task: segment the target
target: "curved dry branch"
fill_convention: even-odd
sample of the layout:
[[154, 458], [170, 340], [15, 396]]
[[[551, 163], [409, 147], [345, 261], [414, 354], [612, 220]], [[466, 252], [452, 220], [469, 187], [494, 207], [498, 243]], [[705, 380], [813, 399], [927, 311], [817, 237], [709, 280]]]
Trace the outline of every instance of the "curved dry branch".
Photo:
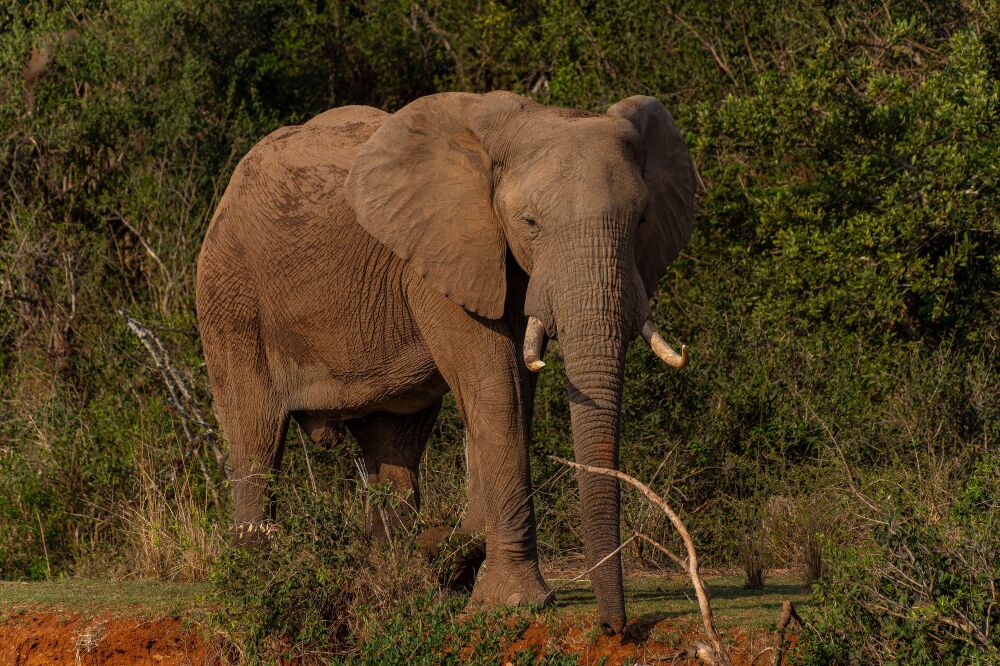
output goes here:
[[782, 603], [773, 649], [772, 647], [772, 666], [780, 666], [783, 661], [783, 655], [785, 643], [785, 637], [788, 626], [793, 619], [802, 627], [803, 623], [794, 606], [791, 601], [787, 600]]
[[[700, 573], [696, 550], [688, 530], [677, 514], [665, 500], [647, 486], [634, 478], [618, 470], [595, 467], [571, 461], [555, 456], [548, 456], [552, 460], [571, 467], [591, 473], [612, 477], [628, 483], [640, 491], [643, 495], [664, 512], [680, 535], [685, 545], [688, 556], [685, 564], [697, 596], [705, 630], [712, 644], [715, 660], [721, 666], [731, 666], [731, 660], [717, 630], [709, 600], [708, 588]], [[676, 555], [675, 561], [681, 560]]]

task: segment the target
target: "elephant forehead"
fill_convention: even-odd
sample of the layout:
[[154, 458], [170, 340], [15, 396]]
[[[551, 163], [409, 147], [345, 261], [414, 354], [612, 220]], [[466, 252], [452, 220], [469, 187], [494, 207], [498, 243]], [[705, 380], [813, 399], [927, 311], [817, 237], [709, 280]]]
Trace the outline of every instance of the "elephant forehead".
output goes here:
[[594, 151], [586, 146], [567, 144], [559, 147], [550, 146], [536, 158], [515, 171], [497, 194], [504, 208], [523, 207], [533, 214], [544, 217], [620, 217], [638, 213], [644, 208], [647, 192], [637, 160], [617, 150]]
[[548, 178], [569, 178], [582, 181], [589, 177], [595, 177], [602, 172], [628, 172], [628, 164], [642, 165], [642, 144], [637, 130], [628, 120], [607, 116], [591, 116], [575, 119], [543, 117], [541, 121], [529, 125], [516, 133], [516, 147], [507, 163], [510, 171], [517, 173], [531, 173], [532, 177], [544, 180]]
[[641, 144], [641, 138], [635, 126], [626, 119], [605, 115], [589, 115], [576, 118], [547, 118], [540, 128], [548, 138], [548, 141], [555, 145], [570, 145], [575, 147], [634, 154]]

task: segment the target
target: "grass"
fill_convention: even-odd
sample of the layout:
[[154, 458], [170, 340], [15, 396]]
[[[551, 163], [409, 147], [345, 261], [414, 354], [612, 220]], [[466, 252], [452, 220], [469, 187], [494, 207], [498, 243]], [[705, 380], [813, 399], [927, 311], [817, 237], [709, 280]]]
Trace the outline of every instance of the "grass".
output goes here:
[[[790, 600], [800, 609], [809, 606], [809, 590], [802, 585], [800, 574], [773, 575], [765, 581], [764, 589], [752, 590], [746, 588], [742, 577], [737, 575], [718, 575], [706, 577], [711, 593], [711, 602], [716, 622], [720, 629], [735, 628], [746, 630], [770, 630], [776, 622], [782, 601]], [[626, 580], [626, 603], [630, 620], [643, 624], [649, 624], [673, 617], [683, 623], [689, 622], [700, 623], [700, 614], [696, 597], [688, 579], [682, 575], [635, 577]], [[558, 606], [551, 611], [557, 620], [577, 620], [582, 623], [596, 616], [596, 601], [588, 582], [580, 581], [569, 585], [558, 592]], [[561, 584], [560, 579], [551, 579], [549, 584], [556, 586]]]
[[[483, 615], [462, 613], [463, 598], [452, 598], [445, 606], [437, 603], [421, 611], [415, 625], [412, 618], [393, 628], [387, 642], [381, 631], [363, 640], [355, 663], [431, 663], [444, 647], [464, 650], [461, 662], [490, 664], [497, 651], [518, 638], [529, 624], [542, 625], [545, 656], [527, 657], [540, 647], [529, 628], [519, 649], [526, 663], [564, 663], [574, 655], [603, 656], [610, 663], [647, 658], [669, 648], [684, 648], [702, 634], [700, 614], [690, 583], [681, 575], [636, 576], [625, 581], [630, 623], [620, 642], [600, 643], [596, 622], [596, 603], [588, 582], [554, 578], [549, 581], [553, 586], [567, 585], [559, 591], [557, 606], [536, 616], [524, 609], [498, 625]], [[0, 582], [0, 626], [30, 612], [49, 612], [69, 623], [74, 615], [84, 619], [100, 617], [156, 619], [164, 617], [180, 617], [189, 629], [211, 625], [210, 584], [65, 578], [46, 582]], [[736, 650], [756, 654], [764, 644], [760, 639], [774, 628], [781, 602], [788, 599], [801, 608], [808, 606], [807, 592], [796, 575], [771, 576], [762, 590], [748, 590], [738, 575], [708, 576], [717, 625]]]
[[[109, 613], [116, 615], [154, 617], [188, 615], [208, 607], [209, 583], [174, 583], [150, 581], [118, 581], [68, 578], [45, 582], [0, 582], [0, 616], [23, 610], [48, 610], [90, 615]], [[740, 576], [710, 576], [706, 579], [711, 589], [713, 610], [720, 628], [736, 627], [753, 630], [769, 630], [776, 620], [781, 602], [788, 598], [800, 608], [808, 607], [808, 590], [801, 585], [799, 575], [770, 576], [762, 590], [747, 590]], [[681, 575], [635, 577], [626, 581], [628, 611], [631, 619], [646, 622], [672, 618], [685, 622], [700, 622], [698, 605], [689, 582]], [[579, 580], [558, 591], [558, 605], [550, 612], [554, 619], [585, 623], [596, 617], [596, 602], [588, 582]], [[549, 583], [556, 586], [564, 582], [553, 578]]]
[[148, 581], [114, 581], [95, 579], [66, 578], [44, 582], [0, 582], [0, 621], [13, 614], [31, 610], [41, 610], [90, 616], [109, 614], [113, 616], [153, 618], [194, 615], [208, 606], [209, 583], [183, 583]]

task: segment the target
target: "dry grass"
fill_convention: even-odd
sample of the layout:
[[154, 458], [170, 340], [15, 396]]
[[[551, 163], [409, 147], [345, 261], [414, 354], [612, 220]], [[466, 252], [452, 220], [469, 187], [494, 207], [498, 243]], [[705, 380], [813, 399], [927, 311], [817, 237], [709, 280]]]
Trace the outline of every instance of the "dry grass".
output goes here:
[[[428, 447], [421, 461], [419, 472], [421, 488], [421, 500], [420, 521], [423, 526], [430, 527], [458, 525], [468, 505], [466, 464], [463, 456], [457, 456], [454, 447], [448, 447], [432, 442]], [[460, 434], [452, 433], [453, 436], [465, 437], [464, 431]], [[453, 425], [446, 422], [441, 427]]]
[[75, 650], [74, 659], [74, 664], [83, 664], [83, 658], [95, 651], [105, 636], [107, 623], [107, 619], [96, 619], [84, 627], [74, 638], [74, 646]]
[[819, 527], [813, 523], [809, 525], [803, 534], [803, 541], [801, 546], [803, 571], [803, 580], [805, 584], [809, 585], [821, 579], [824, 571], [824, 561], [822, 540], [818, 532]]
[[140, 484], [138, 495], [132, 502], [121, 505], [117, 513], [123, 526], [120, 534], [123, 542], [123, 551], [129, 555], [114, 565], [120, 575], [128, 577], [176, 581], [204, 580], [211, 565], [218, 557], [224, 544], [218, 521], [210, 514], [211, 500], [206, 492], [194, 486], [190, 475], [171, 474], [164, 480], [158, 479], [147, 459], [139, 458], [137, 473]]
[[[341, 593], [343, 599], [352, 601], [345, 603], [341, 617], [349, 634], [367, 641], [369, 632], [379, 630], [378, 619], [388, 617], [417, 593], [438, 590], [437, 578], [427, 559], [413, 547], [414, 534], [398, 530], [376, 531], [377, 539], [364, 534], [361, 525], [371, 525], [373, 513], [382, 513], [381, 520], [385, 521], [385, 513], [395, 514], [397, 504], [407, 500], [395, 496], [388, 487], [371, 487], [363, 477], [361, 488], [341, 498], [342, 507], [340, 515], [355, 525], [354, 536], [345, 547], [354, 550], [358, 555], [345, 582]], [[456, 478], [446, 477], [439, 488], [443, 491], [450, 489]], [[420, 523], [427, 519], [422, 506]], [[322, 524], [316, 522], [315, 527], [322, 529]]]

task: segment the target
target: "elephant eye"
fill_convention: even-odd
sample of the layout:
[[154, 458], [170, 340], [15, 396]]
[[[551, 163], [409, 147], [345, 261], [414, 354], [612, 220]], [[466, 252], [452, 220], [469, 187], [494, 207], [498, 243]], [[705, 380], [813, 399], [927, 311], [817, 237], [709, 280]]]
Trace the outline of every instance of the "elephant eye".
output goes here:
[[538, 224], [536, 220], [530, 216], [526, 215], [521, 218], [527, 225], [532, 228], [536, 228]]

